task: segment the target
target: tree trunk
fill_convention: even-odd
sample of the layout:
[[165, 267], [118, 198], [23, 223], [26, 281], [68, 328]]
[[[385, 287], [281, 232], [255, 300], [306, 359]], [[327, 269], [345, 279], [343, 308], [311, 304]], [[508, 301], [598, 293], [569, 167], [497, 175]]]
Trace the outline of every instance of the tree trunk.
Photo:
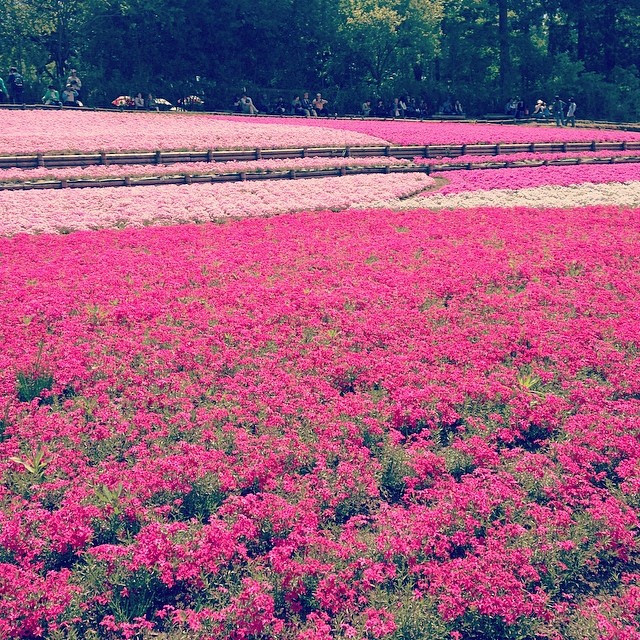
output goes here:
[[603, 35], [603, 60], [605, 73], [608, 77], [617, 63], [617, 40], [618, 36], [617, 31], [617, 8], [614, 2], [610, 1], [605, 4], [603, 19], [603, 24], [604, 28]]
[[577, 36], [577, 56], [579, 60], [584, 62], [586, 58], [587, 48], [586, 37], [587, 39], [586, 28], [586, 17], [583, 8], [579, 8], [578, 11], [576, 26]]
[[509, 37], [508, 10], [508, 0], [498, 0], [498, 16], [499, 38], [499, 86], [501, 99], [506, 99], [511, 66], [510, 62]]

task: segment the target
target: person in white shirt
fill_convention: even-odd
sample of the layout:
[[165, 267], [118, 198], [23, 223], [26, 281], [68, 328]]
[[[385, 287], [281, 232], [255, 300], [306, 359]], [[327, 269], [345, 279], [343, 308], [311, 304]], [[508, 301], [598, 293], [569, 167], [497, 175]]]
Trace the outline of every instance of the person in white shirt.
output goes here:
[[569, 98], [569, 102], [566, 116], [566, 120], [567, 124], [571, 123], [571, 126], [574, 127], [576, 126], [576, 121], [575, 114], [577, 107], [576, 103], [573, 97]]
[[69, 77], [67, 79], [66, 85], [70, 85], [75, 92], [76, 101], [80, 99], [80, 97], [82, 86], [82, 80], [78, 77], [76, 69], [71, 69]]

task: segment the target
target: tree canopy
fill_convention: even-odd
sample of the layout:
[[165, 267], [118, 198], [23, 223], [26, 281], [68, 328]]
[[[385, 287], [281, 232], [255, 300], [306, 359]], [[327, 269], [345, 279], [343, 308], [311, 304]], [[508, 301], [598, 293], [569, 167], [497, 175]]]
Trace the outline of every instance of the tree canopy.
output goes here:
[[85, 100], [94, 105], [106, 104], [121, 93], [150, 92], [172, 98], [201, 93], [210, 107], [228, 107], [234, 95], [247, 88], [259, 102], [281, 95], [289, 102], [294, 92], [322, 91], [340, 111], [354, 111], [363, 99], [408, 94], [425, 99], [433, 107], [448, 97], [459, 99], [470, 113], [501, 111], [509, 97], [522, 97], [528, 105], [538, 98], [549, 99], [557, 92], [576, 96], [582, 116], [640, 119], [640, 0], [581, 1], [551, 0], [365, 0], [0, 0], [0, 67], [5, 77], [9, 66], [19, 66], [35, 98], [44, 83], [62, 83], [72, 66], [78, 69], [85, 84]]

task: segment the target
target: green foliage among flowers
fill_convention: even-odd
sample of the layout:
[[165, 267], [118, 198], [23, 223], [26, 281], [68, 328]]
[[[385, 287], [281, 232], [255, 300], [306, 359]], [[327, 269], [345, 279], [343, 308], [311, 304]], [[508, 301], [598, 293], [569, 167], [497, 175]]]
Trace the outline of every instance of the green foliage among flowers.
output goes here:
[[[227, 223], [5, 238], [0, 241], [3, 271], [0, 318], [5, 347], [0, 354], [0, 398], [5, 411], [0, 457], [0, 637], [86, 638], [371, 639], [637, 639], [640, 595], [640, 492], [638, 210], [615, 207], [572, 208], [317, 212]], [[24, 385], [47, 372], [41, 392], [25, 394]]]

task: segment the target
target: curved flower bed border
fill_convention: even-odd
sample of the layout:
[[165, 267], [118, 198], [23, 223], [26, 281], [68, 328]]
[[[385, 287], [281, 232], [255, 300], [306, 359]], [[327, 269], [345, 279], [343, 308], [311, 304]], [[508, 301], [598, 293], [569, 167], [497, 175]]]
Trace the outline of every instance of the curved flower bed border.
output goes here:
[[257, 182], [242, 182], [121, 188], [8, 191], [0, 191], [0, 235], [12, 235], [20, 233], [65, 233], [85, 229], [117, 228], [209, 222], [213, 220], [243, 217], [271, 216], [288, 212], [331, 208], [341, 210], [350, 207], [366, 207], [379, 198], [394, 200], [409, 197], [434, 186], [437, 182], [424, 172], [405, 174], [380, 174], [294, 180], [268, 180]]

